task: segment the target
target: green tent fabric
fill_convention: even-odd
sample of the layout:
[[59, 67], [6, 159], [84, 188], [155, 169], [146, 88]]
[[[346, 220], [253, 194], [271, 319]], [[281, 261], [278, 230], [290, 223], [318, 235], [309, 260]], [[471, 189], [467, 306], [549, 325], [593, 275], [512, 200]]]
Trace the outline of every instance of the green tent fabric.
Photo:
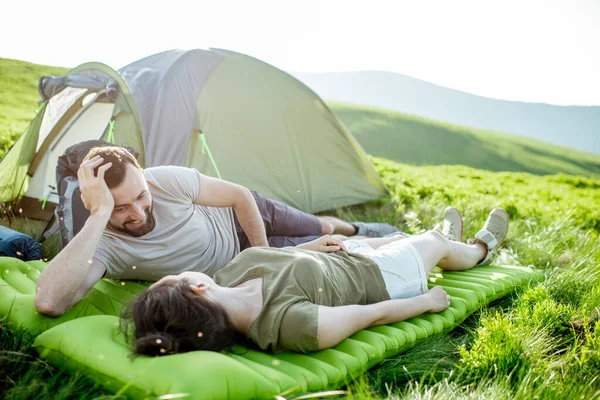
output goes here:
[[455, 327], [478, 308], [508, 294], [518, 286], [543, 276], [541, 271], [525, 267], [499, 266], [484, 266], [461, 272], [447, 272], [436, 269], [430, 276], [430, 286], [441, 285], [452, 297], [450, 308], [436, 314], [426, 314], [395, 324], [370, 328], [359, 332], [333, 348], [308, 354], [286, 352], [275, 355], [237, 346], [232, 354], [199, 351], [157, 358], [141, 357], [130, 359], [130, 350], [117, 330], [119, 313], [124, 304], [145, 288], [147, 284], [101, 280], [71, 311], [59, 318], [50, 318], [37, 313], [33, 304], [37, 277], [46, 264], [39, 261], [24, 262], [9, 258], [0, 258], [0, 315], [13, 324], [39, 335], [34, 344], [41, 356], [60, 368], [72, 371], [82, 371], [110, 390], [134, 398], [144, 398], [149, 395], [185, 394], [194, 399], [258, 399], [338, 388], [385, 359], [404, 352], [432, 335], [446, 333]]
[[0, 203], [5, 202], [10, 202], [23, 196], [27, 189], [26, 185], [27, 181], [27, 172], [36, 152], [36, 146], [38, 139], [38, 135], [43, 118], [46, 109], [44, 104], [39, 110], [35, 118], [31, 121], [26, 130], [12, 147], [2, 160], [0, 166]]

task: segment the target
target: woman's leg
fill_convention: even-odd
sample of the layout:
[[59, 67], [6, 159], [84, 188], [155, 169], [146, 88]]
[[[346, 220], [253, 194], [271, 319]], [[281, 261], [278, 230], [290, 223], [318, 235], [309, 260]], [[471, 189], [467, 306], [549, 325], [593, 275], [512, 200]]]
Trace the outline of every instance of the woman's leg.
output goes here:
[[468, 245], [451, 241], [437, 231], [430, 231], [423, 234], [410, 237], [400, 241], [394, 240], [387, 244], [379, 246], [376, 250], [359, 240], [346, 242], [349, 249], [351, 244], [366, 247], [368, 251], [361, 252], [375, 262], [379, 267], [389, 295], [392, 299], [407, 298], [428, 292], [427, 279], [433, 268], [437, 265], [444, 269], [451, 270], [465, 270], [474, 266], [485, 257], [485, 245], [481, 244]]
[[[405, 237], [401, 235], [398, 235], [393, 237], [379, 238], [363, 238], [359, 239], [349, 238], [341, 239], [344, 243], [349, 252], [353, 253], [357, 253], [365, 255], [372, 255], [379, 248], [385, 245], [395, 242], [399, 240], [405, 239]], [[334, 237], [338, 235], [333, 235]]]
[[411, 244], [417, 251], [421, 257], [427, 274], [437, 265], [443, 269], [456, 271], [470, 269], [485, 257], [487, 250], [486, 246], [480, 243], [476, 243], [472, 245], [451, 241], [446, 238], [440, 233], [436, 231], [428, 231], [428, 232], [405, 239], [407, 243]]
[[348, 238], [349, 240], [360, 241], [360, 243], [368, 245], [374, 249], [376, 249], [380, 247], [391, 243], [400, 240], [406, 239], [406, 237], [400, 234], [395, 236], [390, 237], [378, 238], [368, 238], [354, 239]]

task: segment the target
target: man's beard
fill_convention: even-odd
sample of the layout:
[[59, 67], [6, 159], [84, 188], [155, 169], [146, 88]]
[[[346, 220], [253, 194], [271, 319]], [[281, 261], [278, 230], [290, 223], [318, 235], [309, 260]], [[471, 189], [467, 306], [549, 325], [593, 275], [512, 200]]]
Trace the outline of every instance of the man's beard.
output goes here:
[[154, 229], [155, 224], [155, 220], [152, 212], [154, 207], [147, 207], [144, 211], [146, 219], [145, 223], [141, 226], [136, 228], [127, 228], [127, 224], [131, 223], [132, 220], [127, 221], [121, 226], [117, 226], [109, 222], [108, 225], [114, 231], [134, 237], [140, 237], [150, 232]]

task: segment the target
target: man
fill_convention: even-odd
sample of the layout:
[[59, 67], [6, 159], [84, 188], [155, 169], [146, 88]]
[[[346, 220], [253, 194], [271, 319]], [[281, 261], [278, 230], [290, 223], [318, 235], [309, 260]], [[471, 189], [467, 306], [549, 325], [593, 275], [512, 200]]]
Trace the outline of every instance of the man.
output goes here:
[[268, 246], [281, 247], [308, 242], [324, 234], [383, 236], [398, 230], [386, 224], [351, 224], [332, 217], [316, 217], [264, 198], [239, 185], [205, 176], [194, 169], [170, 166], [142, 169], [135, 158], [125, 149], [117, 147], [99, 147], [91, 149], [77, 172], [84, 205], [90, 212], [90, 216], [83, 228], [51, 262], [39, 277], [35, 305], [40, 312], [54, 316], [61, 315], [82, 298], [95, 283], [103, 277], [123, 279], [157, 280], [167, 275], [174, 275], [186, 271], [197, 271], [212, 275], [228, 263], [242, 250], [251, 246]]

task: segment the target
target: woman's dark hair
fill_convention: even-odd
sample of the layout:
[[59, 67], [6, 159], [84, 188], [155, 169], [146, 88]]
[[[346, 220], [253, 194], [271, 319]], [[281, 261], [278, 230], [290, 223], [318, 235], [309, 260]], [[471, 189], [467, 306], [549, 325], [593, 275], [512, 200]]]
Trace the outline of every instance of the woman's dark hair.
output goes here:
[[202, 296], [193, 292], [187, 279], [180, 280], [168, 280], [142, 292], [128, 307], [121, 317], [121, 329], [127, 340], [134, 348], [136, 354], [152, 356], [180, 353], [195, 350], [219, 351], [230, 347], [235, 343], [236, 331], [223, 307], [207, 300]]

